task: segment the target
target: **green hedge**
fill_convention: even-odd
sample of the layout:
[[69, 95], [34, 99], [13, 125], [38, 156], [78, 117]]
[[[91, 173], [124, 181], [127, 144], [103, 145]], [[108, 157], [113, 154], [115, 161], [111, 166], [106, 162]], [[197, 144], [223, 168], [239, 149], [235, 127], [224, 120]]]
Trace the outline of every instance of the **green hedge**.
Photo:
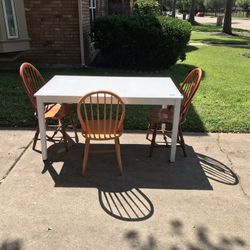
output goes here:
[[159, 16], [105, 16], [96, 19], [94, 27], [96, 45], [101, 51], [101, 60], [103, 65], [117, 68], [139, 70], [154, 70], [165, 69], [175, 64], [178, 59], [184, 60], [186, 47], [191, 35], [191, 26], [188, 22], [168, 17]]

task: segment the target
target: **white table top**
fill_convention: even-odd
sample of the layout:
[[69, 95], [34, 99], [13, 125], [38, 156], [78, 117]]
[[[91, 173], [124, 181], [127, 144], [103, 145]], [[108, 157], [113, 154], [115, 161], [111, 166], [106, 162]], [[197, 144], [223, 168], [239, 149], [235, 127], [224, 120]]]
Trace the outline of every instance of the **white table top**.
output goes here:
[[126, 104], [175, 104], [175, 101], [182, 99], [182, 96], [170, 77], [121, 77], [99, 76], [76, 76], [56, 75], [43, 86], [35, 95], [38, 98], [44, 102], [69, 102], [76, 103], [84, 95], [91, 91], [104, 90], [109, 90], [119, 95]]

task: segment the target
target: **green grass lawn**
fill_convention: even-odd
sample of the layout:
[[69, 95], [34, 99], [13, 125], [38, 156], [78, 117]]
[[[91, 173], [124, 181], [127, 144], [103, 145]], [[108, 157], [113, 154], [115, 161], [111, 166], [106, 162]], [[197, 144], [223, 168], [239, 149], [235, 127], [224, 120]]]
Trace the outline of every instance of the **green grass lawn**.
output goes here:
[[243, 35], [234, 36], [221, 33], [216, 33], [198, 32], [192, 32], [191, 39], [190, 37], [190, 42], [194, 43], [197, 42], [209, 43], [216, 44], [250, 44], [250, 32], [249, 34], [247, 33]]
[[[67, 70], [63, 69], [59, 70], [42, 71], [47, 80], [56, 74], [114, 75], [159, 76], [171, 76], [177, 86], [189, 71], [194, 67], [198, 66], [202, 68], [204, 75], [199, 89], [193, 101], [184, 130], [189, 131], [228, 132], [250, 132], [250, 77], [250, 59], [241, 55], [249, 53], [249, 49], [226, 47], [202, 46], [190, 46], [188, 50], [186, 61], [178, 63], [169, 70], [152, 74], [146, 73], [132, 73], [112, 70], [100, 69], [102, 70], [90, 69]], [[0, 102], [1, 106], [0, 113], [0, 127], [34, 127], [36, 124], [36, 120], [33, 116], [33, 111], [28, 99], [25, 94], [17, 72], [0, 72]], [[145, 129], [147, 126], [148, 112], [148, 106], [127, 106], [125, 128], [128, 129]]]
[[[250, 132], [250, 88], [249, 84], [250, 76], [250, 58], [242, 56], [245, 53], [249, 53], [249, 49], [225, 47], [202, 46], [198, 47], [194, 47], [192, 52], [188, 53], [187, 58], [184, 64], [196, 65], [202, 68], [204, 75], [200, 88], [193, 102], [194, 111], [199, 118], [203, 125], [204, 130], [212, 132]], [[190, 124], [190, 128], [194, 126], [195, 127], [196, 120], [191, 116], [187, 124]]]
[[[204, 24], [196, 23], [196, 24], [192, 26], [192, 31], [201, 32], [222, 32], [222, 27], [211, 24]], [[235, 32], [240, 32], [247, 31], [245, 32], [249, 31], [247, 30], [236, 28], [232, 28], [232, 30], [233, 34]]]

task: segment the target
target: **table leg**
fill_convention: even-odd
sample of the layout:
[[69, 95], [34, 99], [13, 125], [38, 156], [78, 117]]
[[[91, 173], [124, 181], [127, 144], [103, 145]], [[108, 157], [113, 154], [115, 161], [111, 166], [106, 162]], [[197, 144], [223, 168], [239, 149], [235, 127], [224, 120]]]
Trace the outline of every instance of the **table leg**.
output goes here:
[[37, 97], [37, 106], [38, 118], [41, 141], [41, 145], [42, 157], [43, 160], [47, 160], [47, 153], [46, 136], [45, 118], [44, 115], [44, 103], [39, 99], [41, 98]]
[[174, 111], [173, 124], [172, 128], [171, 143], [171, 149], [170, 162], [175, 162], [175, 155], [176, 151], [177, 137], [178, 130], [179, 118], [180, 112], [181, 100], [176, 100], [176, 102], [174, 106]]

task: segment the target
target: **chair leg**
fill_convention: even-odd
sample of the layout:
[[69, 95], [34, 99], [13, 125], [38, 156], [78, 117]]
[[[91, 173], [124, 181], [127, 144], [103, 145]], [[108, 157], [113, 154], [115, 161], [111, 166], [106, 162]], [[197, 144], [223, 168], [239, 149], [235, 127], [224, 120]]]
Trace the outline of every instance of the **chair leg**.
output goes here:
[[90, 139], [86, 138], [84, 148], [84, 153], [82, 167], [82, 176], [85, 176], [87, 163], [88, 159], [89, 149], [90, 143]]
[[54, 135], [50, 136], [47, 135], [48, 140], [53, 141], [55, 136], [57, 135], [58, 131], [60, 131], [61, 127], [60, 123], [59, 122], [58, 126], [53, 133], [53, 134]]
[[70, 121], [75, 134], [75, 137], [76, 143], [79, 143], [79, 140], [76, 129], [72, 115], [70, 115]]
[[154, 124], [154, 127], [153, 134], [150, 147], [149, 156], [150, 157], [152, 157], [154, 147], [156, 138], [157, 128], [157, 124]]
[[149, 135], [152, 129], [151, 123], [149, 123], [148, 126], [146, 135], [146, 139], [149, 140]]
[[38, 139], [39, 133], [39, 127], [36, 128], [35, 136], [34, 136], [32, 149], [35, 150], [35, 147]]
[[166, 137], [165, 131], [161, 132], [163, 133], [163, 138], [166, 144], [166, 146], [168, 146], [167, 135]]
[[59, 121], [59, 125], [61, 128], [61, 132], [63, 136], [64, 144], [66, 152], [70, 151], [69, 150], [68, 147], [68, 142], [66, 133], [64, 123], [64, 119], [60, 119]]
[[182, 148], [184, 156], [184, 157], [188, 157], [187, 156], [185, 148], [185, 143], [182, 132], [181, 126], [179, 126], [179, 130], [178, 131], [180, 139], [180, 144]]
[[123, 170], [121, 158], [120, 144], [118, 136], [116, 139], [115, 137], [115, 148], [117, 160], [121, 176], [122, 174], [123, 176]]

